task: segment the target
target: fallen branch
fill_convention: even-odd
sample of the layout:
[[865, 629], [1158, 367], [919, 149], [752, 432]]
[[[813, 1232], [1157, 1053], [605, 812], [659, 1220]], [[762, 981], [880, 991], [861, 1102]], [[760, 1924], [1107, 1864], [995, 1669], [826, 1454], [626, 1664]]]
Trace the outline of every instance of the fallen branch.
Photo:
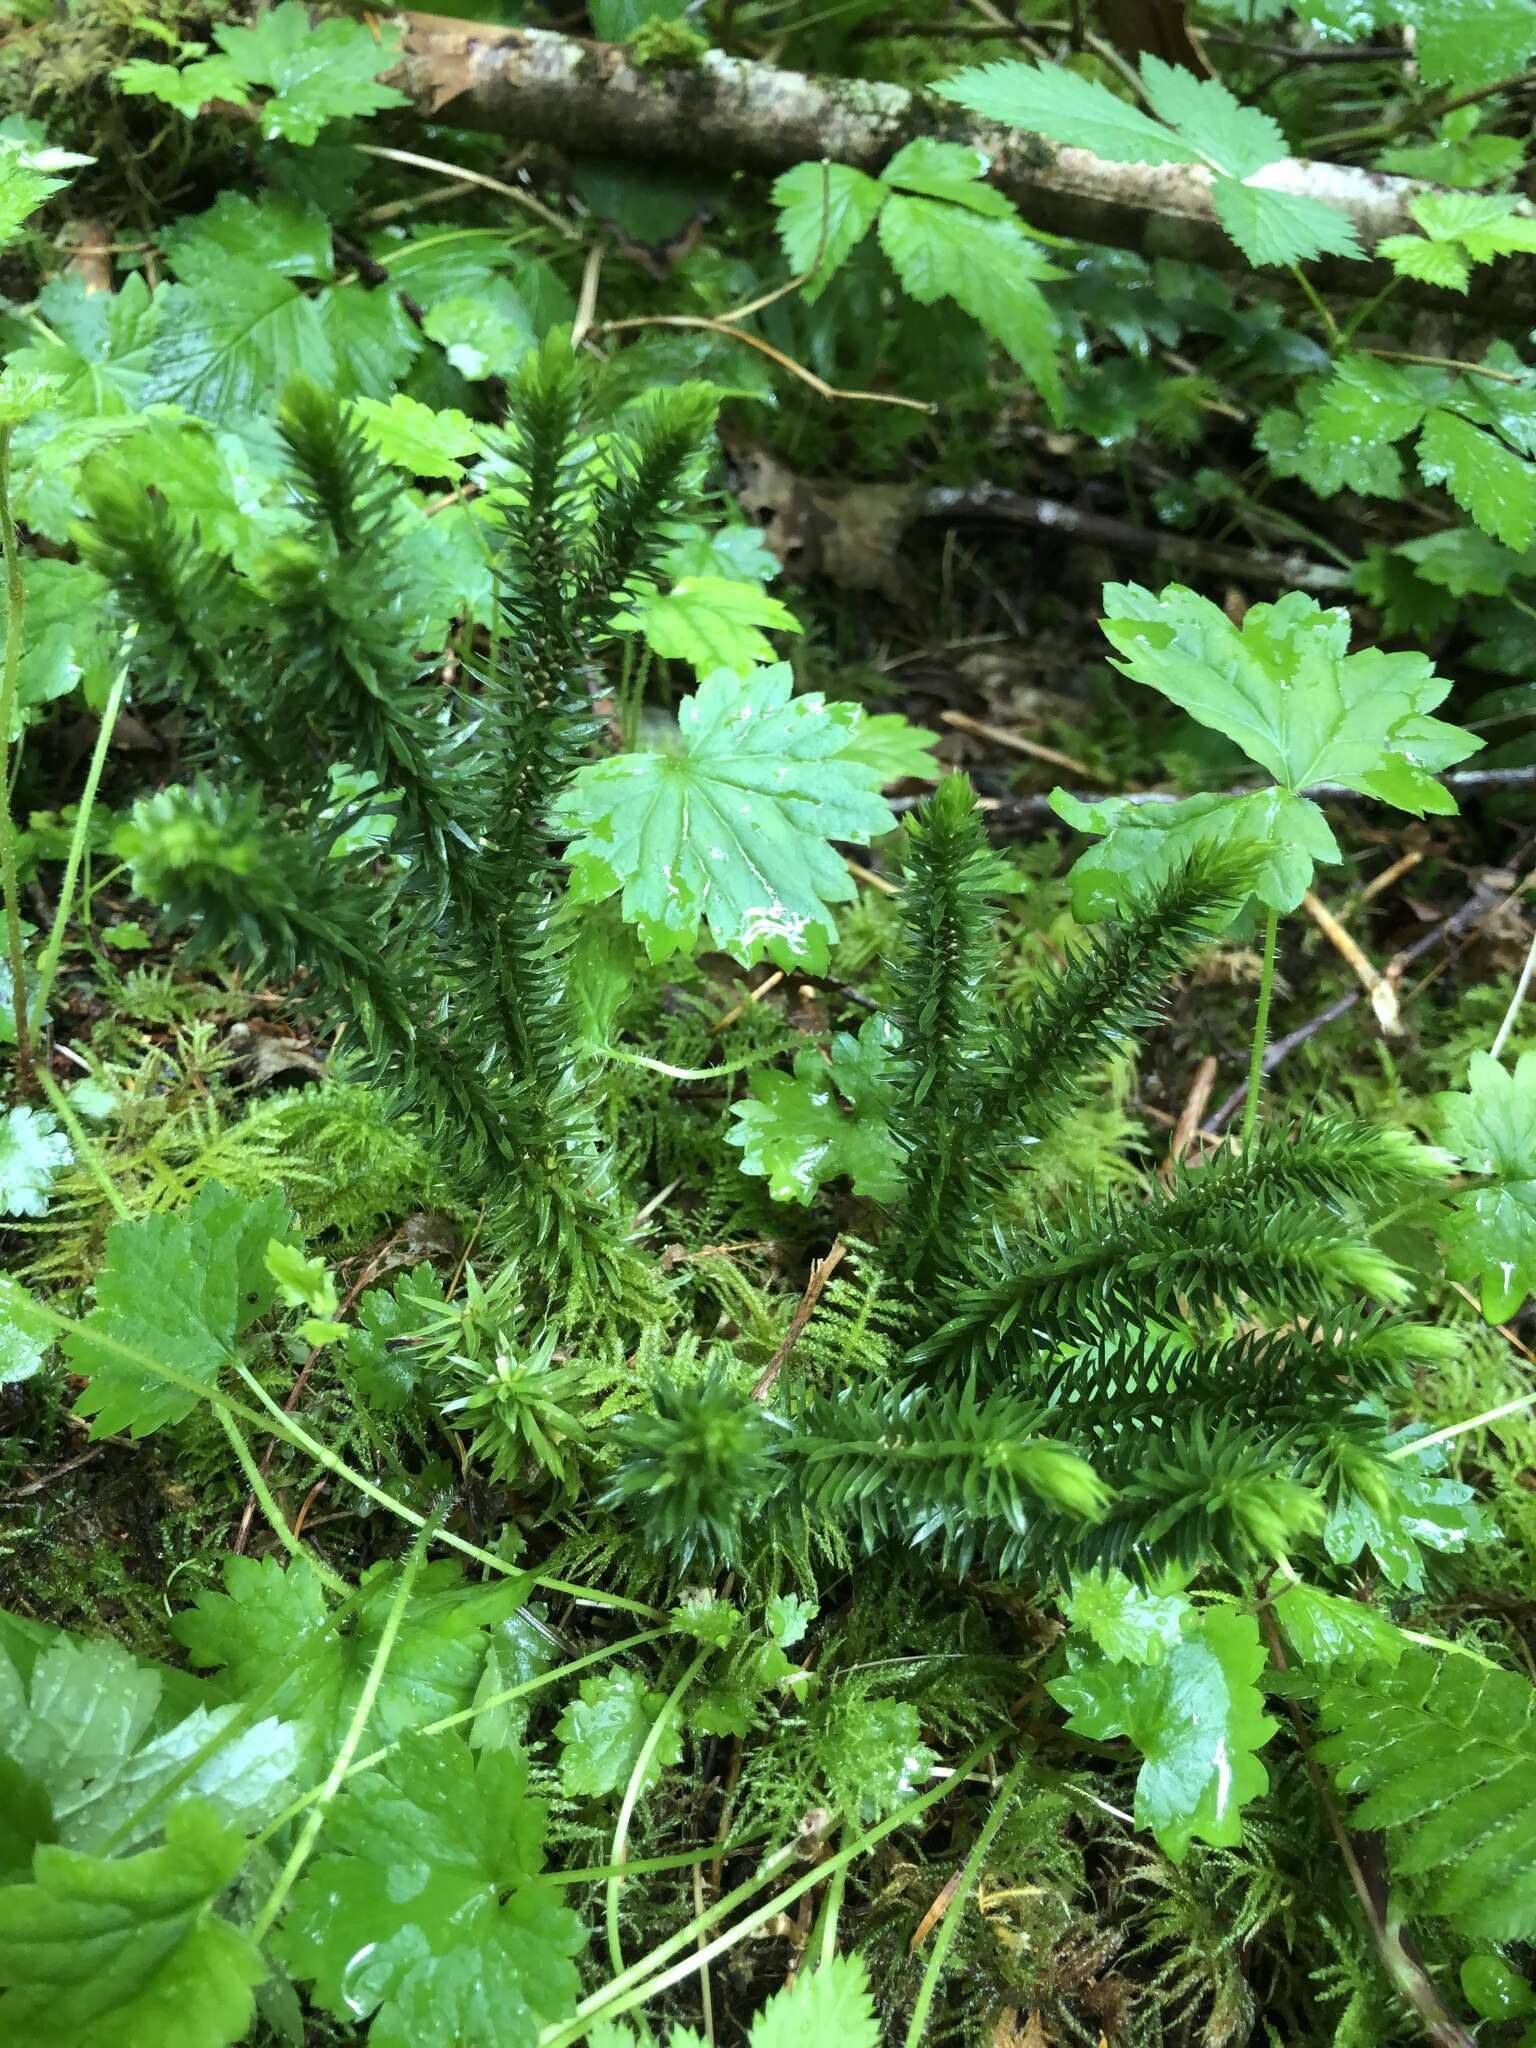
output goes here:
[[[1536, 785], [1536, 764], [1494, 769], [1452, 770], [1439, 778], [1443, 785], [1460, 795], [1492, 794]], [[1013, 798], [981, 797], [978, 801], [992, 823], [1007, 829], [1036, 822], [1060, 826], [1062, 822], [1045, 793]], [[1303, 793], [1317, 800], [1349, 806], [1376, 800], [1343, 785], [1326, 783], [1311, 786]], [[1117, 792], [1117, 800], [1135, 804], [1169, 804], [1183, 800], [1188, 792], [1153, 790]], [[899, 815], [911, 810], [926, 799], [915, 795], [890, 798], [887, 806]], [[1104, 802], [1103, 790], [1069, 792], [1078, 802], [1088, 805]], [[1243, 797], [1254, 794], [1265, 785], [1246, 785], [1215, 792], [1224, 796]]]
[[[454, 125], [619, 157], [687, 162], [726, 171], [776, 172], [804, 160], [829, 159], [875, 173], [914, 136], [930, 135], [975, 146], [988, 157], [990, 180], [1018, 202], [1028, 222], [1054, 234], [1233, 269], [1245, 266], [1213, 213], [1210, 174], [1200, 166], [1118, 164], [1032, 134], [983, 122], [930, 95], [881, 82], [810, 76], [710, 50], [695, 64], [640, 68], [621, 48], [537, 29], [513, 29], [406, 13], [403, 58], [392, 76], [424, 115], [435, 119], [448, 109]], [[1322, 201], [1345, 217], [1368, 252], [1387, 236], [1417, 231], [1406, 208], [1422, 184], [1345, 165], [1288, 160], [1260, 174], [1265, 186]], [[1327, 258], [1309, 273], [1320, 288], [1370, 293], [1384, 281], [1385, 268]], [[1509, 312], [1510, 266], [1497, 273], [1501, 307]]]
[[999, 522], [1023, 525], [1158, 558], [1165, 565], [1248, 581], [1271, 583], [1321, 596], [1337, 595], [1353, 587], [1353, 571], [1313, 561], [1302, 553], [1231, 547], [1136, 524], [1052, 499], [1017, 493], [987, 483], [966, 487], [935, 487], [922, 494], [920, 517], [953, 521]]

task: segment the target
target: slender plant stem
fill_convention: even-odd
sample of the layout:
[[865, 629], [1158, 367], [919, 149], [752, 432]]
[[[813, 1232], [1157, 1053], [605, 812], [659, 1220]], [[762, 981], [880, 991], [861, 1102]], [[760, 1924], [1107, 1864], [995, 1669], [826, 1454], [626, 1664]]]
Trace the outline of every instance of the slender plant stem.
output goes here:
[[808, 1951], [814, 1951], [814, 1968], [824, 1968], [837, 1954], [837, 1932], [846, 1887], [847, 1871], [845, 1867], [838, 1870], [829, 1882], [820, 1918], [808, 1947]]
[[1001, 1825], [1018, 1783], [1031, 1760], [1028, 1750], [1019, 1757], [1001, 1785], [996, 1800], [966, 1860], [942, 1918], [912, 2012], [906, 2038], [906, 2048], [919, 2048], [945, 1962], [961, 1923], [965, 1905], [987, 1853]]
[[[325, 1469], [418, 1530], [427, 1526], [430, 1520], [367, 1479], [294, 1421], [237, 1359], [235, 1371], [261, 1404], [261, 1410], [166, 1364], [158, 1358], [103, 1331], [91, 1331], [91, 1348], [118, 1358], [242, 1420], [275, 1432], [321, 1464]], [[636, 1614], [652, 1622], [666, 1621], [663, 1612], [643, 1603], [551, 1576], [531, 1573], [445, 1529], [435, 1528], [436, 1540], [501, 1575], [593, 1605]], [[37, 1300], [28, 1312], [65, 1335], [80, 1330], [80, 1322]]]
[[1399, 1444], [1385, 1454], [1393, 1460], [1404, 1458], [1536, 1405], [1536, 1392], [1514, 1398], [1457, 1423], [1445, 1426], [1425, 1436]]
[[111, 739], [121, 708], [127, 684], [127, 653], [138, 628], [131, 624], [125, 634], [122, 659], [101, 717], [84, 787], [80, 798], [52, 926], [40, 966], [38, 986], [29, 1007], [33, 1029], [41, 1030], [58, 965], [77, 881], [85, 850], [90, 822]]
[[1269, 1018], [1275, 970], [1278, 926], [1278, 911], [1270, 907], [1266, 916], [1263, 958], [1246, 1099], [1240, 1137], [1242, 1147], [1246, 1150], [1251, 1140], [1256, 1123], [1263, 1077], [1263, 1058], [1267, 1042]]
[[788, 1845], [769, 1860], [757, 1877], [675, 1932], [653, 1952], [582, 2003], [574, 2021], [553, 2026], [540, 2035], [538, 2048], [567, 2048], [584, 2037], [597, 2019], [612, 2019], [642, 2003], [726, 1953], [764, 1923], [898, 1829], [909, 1824], [951, 1792], [1007, 1730], [994, 1730], [963, 1757], [949, 1775], [826, 1860], [822, 1861], [716, 1939], [672, 1967], [658, 1970], [657, 1966], [694, 1941], [699, 1930], [722, 1917], [771, 1874], [776, 1875], [797, 1852], [798, 1844]]
[[226, 1410], [219, 1410], [219, 1419], [239, 1463], [269, 1525], [291, 1558], [305, 1562], [334, 1594], [344, 1597], [351, 1591], [348, 1582], [309, 1550], [299, 1539], [282, 1513], [255, 1461], [237, 1424]]
[[[427, 1526], [427, 1519], [345, 1463], [283, 1410], [245, 1367], [237, 1362], [236, 1372], [266, 1410], [281, 1434], [366, 1496], [418, 1529]], [[501, 1557], [443, 1528], [437, 1532], [441, 1542], [504, 1576], [525, 1577], [530, 1584], [599, 1606], [633, 1613], [652, 1621], [664, 1619], [660, 1610], [616, 1594], [608, 1594], [561, 1579], [524, 1572]], [[199, 1392], [216, 1401], [227, 1401], [227, 1397], [202, 1387]], [[230, 1404], [234, 1413], [251, 1414], [243, 1405]], [[156, 1368], [170, 1377], [168, 1369]]]
[[327, 1813], [360, 1743], [373, 1708], [404, 1617], [409, 1596], [432, 1534], [430, 1526], [422, 1529], [403, 1568], [351, 1719], [317, 1800], [250, 1931], [252, 1941], [259, 1947], [280, 1913], [315, 1844]]
[[120, 1221], [130, 1220], [131, 1212], [109, 1174], [97, 1148], [84, 1130], [75, 1112], [45, 1065], [36, 1070], [36, 1077], [42, 1092], [66, 1129], [78, 1160], [83, 1162], [101, 1189], [108, 1203]]
[[[678, 1705], [711, 1654], [710, 1645], [700, 1651], [671, 1690], [651, 1726], [631, 1772], [616, 1823], [610, 1858], [614, 1867], [624, 1864], [630, 1822], [653, 1759], [667, 1728], [673, 1724]], [[605, 1911], [608, 1946], [614, 1974], [624, 1971], [624, 1962], [619, 1933], [619, 1889], [625, 1879], [617, 1873], [607, 1881]]]
[[[594, 1651], [485, 1698], [471, 1706], [410, 1731], [411, 1740], [454, 1730], [504, 1705], [542, 1689], [587, 1668], [663, 1638], [669, 1630], [655, 1630], [640, 1633]], [[317, 1786], [292, 1801], [253, 1837], [254, 1844], [262, 1845], [315, 1804], [323, 1787]], [[376, 1768], [400, 1749], [403, 1738], [386, 1744], [349, 1764], [345, 1780]]]
[[1495, 1060], [1500, 1057], [1511, 1033], [1536, 968], [1536, 936], [1533, 936], [1509, 1005], [1490, 1050], [1491, 1055]]
[[[10, 491], [12, 424], [0, 425], [0, 546], [3, 550], [7, 599], [7, 614], [3, 667], [0, 671], [0, 791], [6, 803], [0, 821], [0, 890], [3, 894], [7, 949], [12, 981], [18, 1091], [24, 1098], [36, 1093], [36, 1078], [29, 1031], [16, 850], [16, 831], [12, 808], [13, 765], [10, 733], [17, 713], [19, 670], [23, 636], [25, 597]], [[20, 741], [18, 737], [16, 761], [20, 759]]]

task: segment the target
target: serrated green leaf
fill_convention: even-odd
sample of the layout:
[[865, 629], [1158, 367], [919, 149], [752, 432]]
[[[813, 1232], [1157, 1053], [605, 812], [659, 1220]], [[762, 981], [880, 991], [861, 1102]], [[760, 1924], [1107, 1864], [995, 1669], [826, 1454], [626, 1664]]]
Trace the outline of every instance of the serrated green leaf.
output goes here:
[[[1347, 1489], [1329, 1510], [1323, 1530], [1324, 1551], [1335, 1564], [1352, 1565], [1367, 1549], [1390, 1584], [1415, 1592], [1424, 1589], [1423, 1550], [1456, 1554], [1493, 1533], [1488, 1517], [1475, 1501], [1471, 1487], [1438, 1471], [1439, 1453], [1433, 1450], [1397, 1460], [1391, 1468], [1390, 1481], [1379, 1479], [1374, 1500]], [[1401, 1432], [1397, 1442], [1411, 1442], [1411, 1433]]]
[[1474, 527], [1459, 527], [1401, 544], [1395, 554], [1412, 563], [1419, 577], [1458, 598], [1473, 595], [1495, 597], [1503, 595], [1513, 577], [1521, 572], [1520, 557]]
[[32, 1378], [41, 1367], [54, 1341], [53, 1327], [42, 1316], [25, 1288], [7, 1276], [0, 1274], [0, 1388]]
[[1375, 255], [1392, 263], [1396, 275], [1443, 288], [1465, 293], [1470, 277], [1470, 265], [1466, 257], [1454, 248], [1413, 235], [1401, 234], [1385, 238], [1376, 244]]
[[463, 460], [481, 451], [479, 428], [462, 412], [452, 407], [436, 410], [402, 392], [395, 392], [387, 402], [367, 397], [353, 401], [353, 409], [380, 458], [417, 476], [457, 478], [463, 474]]
[[771, 1198], [808, 1204], [817, 1189], [833, 1179], [848, 1175], [855, 1193], [881, 1201], [893, 1200], [902, 1185], [899, 1148], [889, 1124], [897, 1030], [885, 1017], [873, 1016], [866, 1019], [857, 1035], [838, 1033], [827, 1058], [812, 1050], [797, 1053], [792, 1075], [765, 1069], [752, 1074], [749, 1097], [730, 1106], [735, 1122], [725, 1141], [742, 1148], [742, 1172], [767, 1179]]
[[[621, 1670], [582, 1681], [578, 1698], [567, 1705], [554, 1731], [561, 1744], [561, 1783], [567, 1797], [604, 1797], [627, 1786], [642, 1750], [666, 1704], [666, 1695], [648, 1690], [642, 1678], [633, 1671]], [[644, 1777], [644, 1787], [652, 1787], [681, 1756], [681, 1732], [674, 1708], [650, 1758]]]
[[1015, 218], [990, 217], [937, 200], [893, 193], [879, 214], [880, 244], [907, 293], [924, 306], [948, 297], [970, 314], [1028, 375], [1057, 419], [1061, 419], [1063, 400], [1058, 357], [1061, 337], [1055, 316], [1036, 281], [1061, 276]]
[[188, 1801], [171, 1812], [164, 1847], [110, 1860], [46, 1844], [36, 1852], [33, 1884], [0, 1888], [0, 2030], [18, 2048], [225, 2048], [246, 2036], [254, 2011], [253, 1991], [268, 1969], [255, 1945], [214, 1911], [244, 1860], [244, 1840], [203, 1804]]
[[344, 1339], [347, 1361], [358, 1390], [371, 1408], [384, 1415], [398, 1412], [409, 1404], [421, 1385], [422, 1371], [419, 1357], [410, 1340], [430, 1325], [433, 1305], [443, 1302], [442, 1281], [429, 1263], [423, 1262], [411, 1270], [396, 1274], [392, 1288], [378, 1286], [368, 1289], [359, 1302], [355, 1322]]
[[880, 2035], [864, 1962], [857, 1956], [833, 1956], [797, 1973], [793, 1984], [772, 1997], [753, 2022], [749, 2038], [749, 2048], [844, 2048], [879, 2048]]
[[[17, 696], [10, 737], [14, 740], [42, 709], [79, 689], [90, 708], [100, 709], [110, 683], [121, 638], [105, 601], [107, 593], [103, 579], [83, 563], [27, 556], [22, 563], [25, 604], [22, 653], [17, 676]], [[6, 607], [0, 599], [0, 616]]]
[[765, 1604], [764, 1627], [771, 1641], [781, 1649], [790, 1649], [803, 1640], [820, 1610], [818, 1603], [805, 1601], [798, 1595], [791, 1593], [770, 1596]]
[[797, 165], [780, 176], [772, 186], [772, 198], [778, 210], [777, 231], [788, 261], [797, 275], [813, 272], [804, 289], [806, 299], [814, 302], [873, 223], [888, 193], [880, 182], [849, 166], [813, 162]]
[[1438, 407], [1429, 416], [1418, 444], [1418, 466], [1425, 483], [1444, 485], [1456, 503], [1487, 532], [1522, 554], [1536, 537], [1536, 468], [1506, 447], [1501, 439]]
[[933, 751], [938, 746], [938, 735], [897, 713], [871, 713], [854, 703], [836, 702], [827, 707], [828, 715], [843, 721], [849, 734], [838, 756], [877, 775], [882, 788], [904, 779], [937, 780], [942, 772]]
[[1296, 907], [1311, 884], [1315, 862], [1335, 863], [1343, 857], [1324, 814], [1314, 802], [1275, 788], [1244, 797], [1203, 794], [1171, 804], [1138, 802], [1127, 798], [1085, 800], [1059, 788], [1049, 796], [1052, 807], [1073, 829], [1107, 835], [1078, 858], [1069, 876], [1074, 916], [1087, 923], [1120, 916], [1139, 895], [1157, 886], [1197, 849], [1221, 846], [1251, 850], [1259, 860], [1253, 891], [1262, 903], [1286, 913]]
[[884, 185], [931, 198], [949, 201], [994, 218], [1015, 218], [1015, 208], [1004, 194], [983, 182], [990, 162], [983, 152], [970, 146], [919, 136], [903, 146], [879, 174]]
[[[236, 1700], [265, 1685], [291, 1661], [295, 1667], [269, 1702], [272, 1711], [292, 1724], [311, 1758], [322, 1763], [341, 1742], [370, 1668], [397, 1581], [396, 1568], [381, 1563], [364, 1571], [358, 1608], [344, 1631], [334, 1628], [320, 1581], [307, 1563], [229, 1557], [224, 1563], [224, 1591], [205, 1591], [171, 1626], [196, 1669], [220, 1671], [217, 1687]], [[489, 1644], [486, 1630], [516, 1610], [523, 1596], [516, 1580], [478, 1588], [465, 1585], [456, 1565], [437, 1561], [418, 1571], [368, 1725], [370, 1739], [387, 1742], [472, 1705]]]
[[1273, 1602], [1273, 1612], [1301, 1661], [1311, 1668], [1357, 1670], [1374, 1660], [1395, 1666], [1409, 1645], [1403, 1633], [1384, 1615], [1359, 1600], [1347, 1598], [1297, 1582], [1290, 1585]]
[[1459, 1933], [1492, 1940], [1528, 1940], [1536, 1929], [1536, 1695], [1523, 1675], [1491, 1668], [1481, 1658], [1438, 1656], [1414, 1647], [1392, 1670], [1377, 1664], [1323, 1686], [1319, 1718], [1333, 1732], [1313, 1752], [1330, 1767], [1340, 1789], [1356, 1798], [1354, 1825], [1385, 1832], [1393, 1872], [1419, 1880], [1425, 1911], [1444, 1916]]
[[1354, 352], [1340, 357], [1308, 414], [1307, 430], [1309, 441], [1352, 447], [1375, 441], [1397, 441], [1421, 425], [1432, 403], [1445, 387], [1445, 379]]
[[322, 331], [334, 355], [337, 367], [336, 394], [349, 398], [387, 399], [404, 379], [421, 348], [420, 336], [395, 292], [382, 288], [375, 290], [331, 290], [321, 294], [315, 302]]
[[1091, 81], [1059, 65], [1005, 62], [968, 69], [932, 88], [939, 95], [984, 116], [1088, 151], [1109, 162], [1157, 164], [1200, 162], [1200, 150], [1102, 84]]
[[515, 1748], [489, 1749], [476, 1762], [462, 1742], [429, 1737], [407, 1742], [381, 1766], [350, 1781], [328, 1816], [324, 1850], [298, 1885], [274, 1945], [292, 1975], [311, 1983], [314, 2001], [349, 2026], [368, 2019], [372, 2048], [534, 2048], [542, 2029], [570, 2017], [580, 1982], [570, 1959], [583, 1944], [581, 1924], [552, 1888], [533, 1883], [542, 1867], [546, 1807], [528, 1796], [526, 1760]]
[[[0, 147], [0, 244], [7, 242], [44, 200], [68, 184], [66, 179], [51, 175], [32, 159], [31, 153], [13, 142]], [[74, 158], [78, 164], [90, 160], [85, 158]]]
[[774, 662], [775, 649], [765, 636], [766, 630], [801, 632], [799, 621], [784, 603], [754, 584], [715, 575], [688, 575], [677, 580], [669, 590], [642, 593], [614, 622], [617, 627], [638, 630], [656, 655], [687, 662], [701, 678], [726, 669], [743, 676], [757, 664]]
[[1318, 496], [1328, 497], [1348, 488], [1363, 495], [1397, 499], [1403, 495], [1403, 464], [1395, 446], [1376, 440], [1354, 446], [1312, 440], [1305, 412], [1276, 407], [1262, 414], [1254, 429], [1254, 443], [1267, 455], [1270, 467], [1277, 476], [1301, 478]]
[[1219, 79], [1200, 77], [1145, 52], [1139, 61], [1143, 87], [1152, 111], [1194, 149], [1232, 179], [1243, 179], [1288, 155], [1288, 146], [1278, 123], [1259, 109], [1243, 105]]
[[1223, 228], [1251, 264], [1257, 267], [1303, 263], [1326, 253], [1353, 258], [1363, 254], [1353, 228], [1342, 213], [1317, 198], [1219, 176], [1212, 184], [1212, 202]]
[[1065, 1605], [1072, 1627], [1082, 1629], [1110, 1662], [1159, 1663], [1182, 1639], [1185, 1620], [1192, 1612], [1191, 1604], [1181, 1593], [1154, 1594], [1134, 1585], [1118, 1567], [1101, 1567], [1074, 1574]]
[[231, 65], [246, 85], [267, 87], [273, 95], [260, 108], [263, 137], [310, 146], [328, 121], [364, 115], [408, 103], [403, 92], [377, 82], [398, 58], [402, 31], [395, 24], [366, 25], [333, 16], [315, 24], [300, 0], [285, 0], [255, 18], [249, 27], [218, 24], [213, 35]]
[[1536, 1051], [1522, 1054], [1512, 1071], [1486, 1053], [1474, 1052], [1470, 1058], [1468, 1091], [1439, 1095], [1446, 1145], [1460, 1157], [1468, 1171], [1489, 1179], [1454, 1198], [1447, 1231], [1451, 1277], [1478, 1287], [1484, 1316], [1491, 1322], [1502, 1322], [1513, 1316], [1536, 1285]]
[[37, 1841], [47, 1839], [72, 1849], [134, 1848], [165, 1825], [168, 1809], [154, 1805], [158, 1796], [203, 1800], [225, 1821], [249, 1829], [270, 1816], [290, 1788], [300, 1760], [293, 1730], [272, 1716], [250, 1724], [211, 1746], [238, 1711], [233, 1707], [199, 1708], [152, 1734], [161, 1704], [162, 1674], [109, 1640], [82, 1642], [60, 1634], [36, 1660], [26, 1688], [0, 1651], [0, 1752], [37, 1796], [43, 1831], [19, 1842], [5, 1817], [0, 1820], [0, 1857], [13, 1869], [26, 1867]]
[[1049, 1693], [1069, 1711], [1068, 1729], [1099, 1739], [1128, 1736], [1144, 1758], [1135, 1789], [1136, 1824], [1151, 1829], [1164, 1851], [1177, 1863], [1195, 1839], [1230, 1847], [1242, 1842], [1242, 1807], [1268, 1789], [1268, 1775], [1256, 1752], [1267, 1743], [1278, 1725], [1264, 1714], [1257, 1680], [1267, 1661], [1255, 1617], [1229, 1609], [1211, 1607], [1186, 1619], [1182, 1637], [1157, 1663], [1136, 1667], [1068, 1644], [1069, 1672], [1048, 1684]]
[[1494, 84], [1519, 73], [1536, 53], [1536, 7], [1531, 0], [1394, 0], [1395, 10], [1415, 28], [1415, 58], [1425, 84], [1468, 89]]
[[239, 105], [247, 99], [247, 82], [237, 66], [224, 56], [214, 56], [180, 67], [169, 63], [140, 58], [131, 59], [113, 70], [111, 76], [122, 92], [131, 96], [154, 97], [188, 119], [194, 119], [208, 103], [220, 99]]
[[73, 1150], [58, 1121], [50, 1112], [20, 1106], [9, 1109], [0, 1120], [0, 1215], [41, 1217], [47, 1214], [51, 1186], [56, 1175], [73, 1161]]
[[93, 1438], [124, 1431], [138, 1437], [185, 1417], [198, 1405], [198, 1395], [123, 1359], [113, 1346], [123, 1345], [211, 1389], [233, 1355], [235, 1339], [272, 1305], [274, 1290], [264, 1262], [268, 1242], [292, 1228], [285, 1201], [275, 1189], [254, 1202], [209, 1181], [185, 1211], [116, 1223], [107, 1234], [106, 1257], [96, 1279], [96, 1305], [65, 1341], [72, 1368], [89, 1380], [75, 1407], [90, 1418]]
[[825, 963], [836, 932], [829, 906], [857, 893], [844, 863], [827, 842], [836, 839], [862, 844], [892, 828], [892, 814], [877, 794], [875, 773], [840, 756], [848, 728], [827, 714], [819, 693], [794, 698], [789, 667], [780, 664], [744, 678], [724, 671], [711, 675], [679, 709], [681, 752], [627, 754], [580, 769], [559, 820], [577, 835], [567, 850], [577, 900], [598, 901], [622, 890], [622, 914], [638, 928], [653, 962], [693, 948], [706, 925], [714, 943], [747, 965], [767, 955], [780, 965]]
[[87, 292], [82, 278], [71, 276], [52, 279], [39, 292], [38, 307], [49, 332], [8, 356], [7, 369], [50, 379], [49, 408], [71, 418], [117, 417], [135, 412], [142, 404], [150, 367], [152, 343], [159, 316], [158, 295], [150, 293], [141, 276], [130, 276], [117, 293]]
[[907, 1701], [871, 1697], [847, 1686], [824, 1701], [813, 1732], [811, 1746], [817, 1764], [826, 1778], [830, 1805], [870, 1825], [907, 1800], [927, 1780], [938, 1758], [922, 1740], [922, 1724], [916, 1708]]
[[219, 424], [237, 424], [299, 373], [330, 389], [337, 380], [337, 361], [317, 300], [306, 297], [288, 278], [247, 265], [230, 265], [217, 291], [178, 284], [161, 287], [155, 296], [163, 302], [163, 316], [154, 341], [145, 397], [148, 402], [171, 402]]
[[264, 194], [259, 198], [225, 190], [206, 212], [177, 221], [162, 238], [165, 252], [178, 280], [185, 285], [202, 286], [216, 293], [230, 274], [230, 266], [249, 266], [283, 276], [325, 280], [334, 275], [330, 226], [319, 209], [276, 194]]
[[1216, 605], [1175, 584], [1156, 597], [1137, 586], [1106, 586], [1103, 629], [1122, 657], [1113, 664], [1132, 679], [1159, 690], [1200, 722], [1224, 733], [1293, 795], [1314, 784], [1337, 782], [1417, 815], [1454, 813], [1454, 800], [1433, 775], [1479, 749], [1480, 740], [1429, 715], [1451, 688], [1419, 654], [1347, 653], [1352, 624], [1344, 608], [1326, 609], [1299, 592], [1250, 608], [1237, 628]]

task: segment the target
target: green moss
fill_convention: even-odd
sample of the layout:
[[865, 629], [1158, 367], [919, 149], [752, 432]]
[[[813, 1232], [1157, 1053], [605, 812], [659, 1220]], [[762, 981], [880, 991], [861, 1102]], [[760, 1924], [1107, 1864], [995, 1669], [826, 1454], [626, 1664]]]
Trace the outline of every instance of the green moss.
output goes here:
[[680, 19], [652, 18], [639, 24], [624, 46], [637, 68], [663, 70], [696, 68], [710, 47], [708, 40]]

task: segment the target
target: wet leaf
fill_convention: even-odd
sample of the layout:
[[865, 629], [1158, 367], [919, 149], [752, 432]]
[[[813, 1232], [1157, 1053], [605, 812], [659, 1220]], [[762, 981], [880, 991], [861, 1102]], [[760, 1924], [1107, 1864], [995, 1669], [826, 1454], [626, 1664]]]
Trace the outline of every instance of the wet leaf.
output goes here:
[[1492, 1323], [1512, 1317], [1536, 1285], [1536, 1052], [1523, 1053], [1512, 1071], [1482, 1051], [1471, 1055], [1468, 1092], [1442, 1094], [1438, 1099], [1444, 1122], [1445, 1142], [1471, 1173], [1488, 1178], [1454, 1198], [1448, 1233], [1450, 1275], [1479, 1289], [1484, 1316]]
[[895, 822], [877, 792], [878, 772], [842, 757], [848, 727], [828, 713], [819, 692], [794, 698], [789, 667], [780, 664], [743, 677], [720, 670], [679, 708], [681, 752], [627, 754], [581, 768], [560, 817], [577, 835], [567, 850], [577, 900], [598, 901], [622, 890], [622, 915], [639, 930], [653, 962], [693, 948], [706, 927], [713, 943], [747, 965], [767, 956], [783, 967], [801, 960], [820, 972], [837, 931], [828, 905], [852, 898], [855, 886], [830, 839], [866, 843]]

